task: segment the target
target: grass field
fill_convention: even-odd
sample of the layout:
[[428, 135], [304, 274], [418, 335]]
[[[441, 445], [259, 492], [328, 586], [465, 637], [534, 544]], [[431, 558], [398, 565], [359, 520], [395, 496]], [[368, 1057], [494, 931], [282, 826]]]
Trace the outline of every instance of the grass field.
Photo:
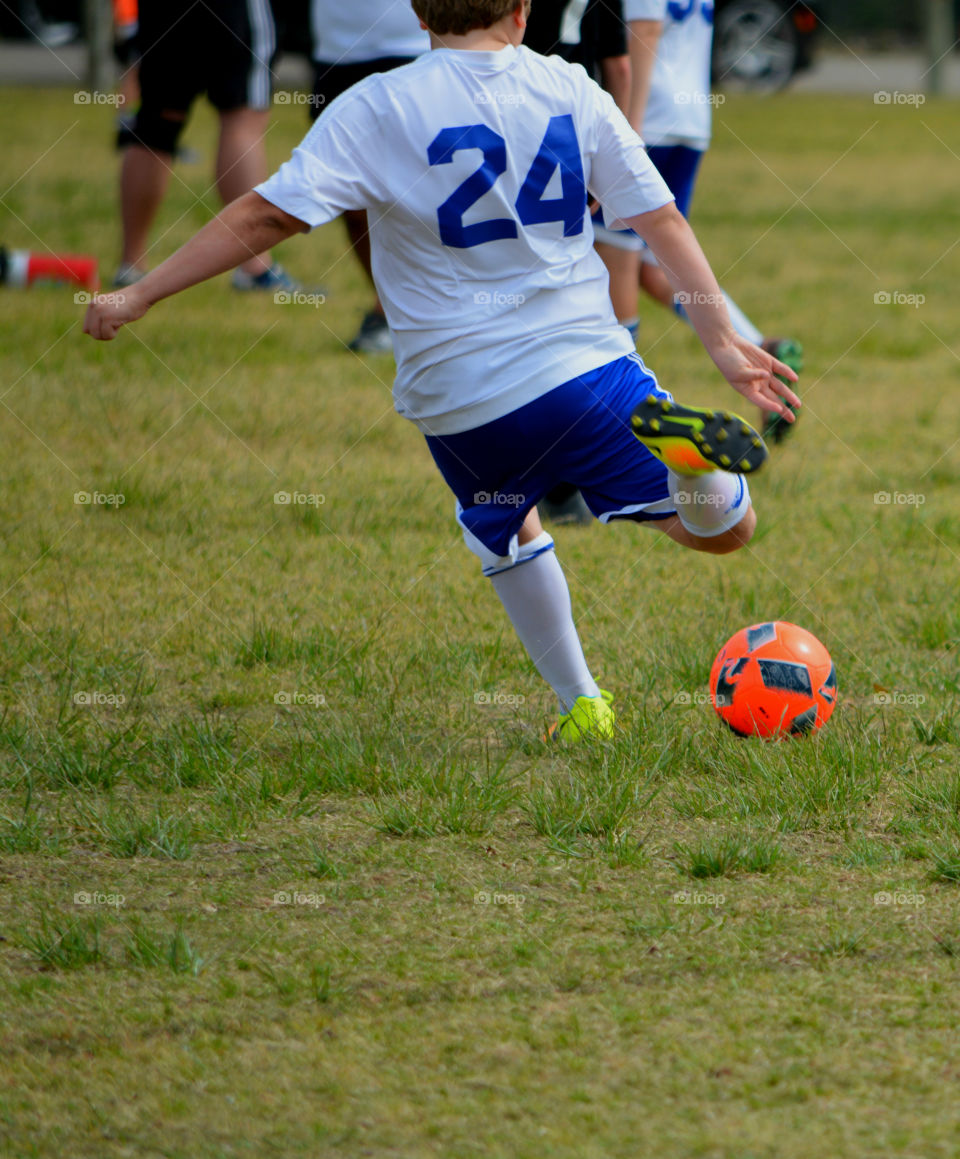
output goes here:
[[[579, 751], [550, 750], [537, 739], [555, 709], [454, 527], [451, 501], [416, 431], [391, 412], [391, 359], [359, 359], [344, 350], [366, 294], [336, 224], [282, 248], [289, 269], [327, 291], [324, 305], [281, 305], [234, 295], [223, 279], [164, 304], [109, 346], [87, 341], [69, 290], [2, 291], [0, 649], [0, 1155], [14, 1157], [443, 1156], [809, 1159], [809, 1155], [947, 1157], [960, 1155], [957, 970], [960, 959], [960, 614], [958, 610], [960, 377], [955, 318], [959, 174], [955, 105], [875, 106], [871, 98], [728, 99], [700, 180], [693, 221], [723, 283], [762, 326], [798, 336], [807, 347], [803, 422], [752, 486], [761, 526], [750, 549], [727, 559], [696, 558], [640, 527], [557, 530], [589, 661], [621, 706], [617, 738]], [[6, 91], [0, 237], [9, 245], [96, 251], [109, 273], [118, 247], [110, 108], [74, 105], [71, 93]], [[837, 663], [842, 701], [822, 735], [766, 746], [726, 734], [702, 699], [713, 654], [737, 627], [770, 617], [796, 620], [823, 638]], [[693, 402], [725, 398], [726, 388], [687, 328], [648, 307], [639, 346], [666, 386]], [[162, 215], [159, 260], [209, 216], [213, 120], [203, 112], [187, 135], [204, 160], [182, 168]], [[303, 130], [303, 107], [281, 106], [268, 142], [274, 165]], [[276, 504], [278, 491], [313, 499]]]

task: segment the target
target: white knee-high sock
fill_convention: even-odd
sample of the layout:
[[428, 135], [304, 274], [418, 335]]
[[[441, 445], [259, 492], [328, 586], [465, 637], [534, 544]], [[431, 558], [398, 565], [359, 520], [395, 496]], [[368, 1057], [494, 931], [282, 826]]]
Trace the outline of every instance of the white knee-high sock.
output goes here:
[[[726, 291], [721, 291], [735, 332], [756, 345], [761, 345], [763, 341], [763, 334], [753, 323]], [[689, 324], [690, 320], [682, 303], [674, 301], [674, 311], [680, 318]]]
[[732, 299], [726, 291], [722, 291], [730, 318], [734, 329], [738, 335], [757, 345], [761, 345], [763, 338], [763, 334]]
[[541, 675], [557, 694], [563, 711], [568, 711], [579, 695], [598, 696], [599, 690], [588, 669], [573, 619], [569, 591], [564, 574], [554, 551], [548, 550], [528, 561], [493, 575], [492, 583], [520, 639]]

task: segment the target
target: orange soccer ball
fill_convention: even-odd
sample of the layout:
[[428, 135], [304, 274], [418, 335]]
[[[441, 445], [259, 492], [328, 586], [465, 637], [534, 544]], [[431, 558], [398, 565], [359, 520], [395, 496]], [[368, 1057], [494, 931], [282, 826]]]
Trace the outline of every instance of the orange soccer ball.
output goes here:
[[729, 639], [717, 655], [710, 674], [711, 700], [721, 719], [738, 735], [771, 738], [802, 735], [820, 728], [830, 717], [837, 699], [837, 679], [834, 665], [825, 646], [808, 631], [792, 623], [778, 621], [758, 624], [742, 629]]

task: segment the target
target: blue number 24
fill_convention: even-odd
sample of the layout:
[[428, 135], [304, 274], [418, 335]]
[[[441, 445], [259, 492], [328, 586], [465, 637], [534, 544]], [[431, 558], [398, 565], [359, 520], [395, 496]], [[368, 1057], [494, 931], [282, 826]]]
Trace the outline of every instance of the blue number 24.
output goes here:
[[[459, 248], [468, 248], [491, 241], [518, 237], [517, 225], [512, 217], [495, 218], [464, 225], [463, 214], [486, 193], [507, 169], [506, 144], [503, 138], [485, 124], [445, 128], [440, 131], [429, 146], [427, 156], [430, 165], [451, 163], [455, 153], [464, 149], [480, 149], [483, 155], [481, 166], [464, 180], [438, 208], [439, 233], [443, 245]], [[572, 117], [568, 114], [551, 117], [545, 135], [516, 199], [516, 210], [521, 223], [527, 225], [563, 221], [563, 237], [572, 237], [581, 234], [587, 199], [580, 150]], [[559, 167], [562, 196], [546, 199], [543, 195], [554, 173]]]

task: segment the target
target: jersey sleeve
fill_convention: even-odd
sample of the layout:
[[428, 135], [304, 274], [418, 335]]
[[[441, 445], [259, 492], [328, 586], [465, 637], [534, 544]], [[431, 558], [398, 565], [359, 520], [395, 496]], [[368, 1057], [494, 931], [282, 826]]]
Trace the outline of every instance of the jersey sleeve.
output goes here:
[[589, 190], [601, 203], [606, 225], [618, 228], [627, 218], [659, 208], [673, 200], [673, 194], [647, 155], [643, 142], [609, 95], [594, 85], [592, 94], [593, 148], [590, 163]]
[[371, 119], [368, 105], [355, 90], [333, 102], [315, 123], [288, 160], [266, 181], [255, 187], [255, 191], [272, 204], [304, 222], [312, 228], [333, 220], [347, 210], [365, 208], [377, 202], [380, 195], [380, 182], [365, 158], [379, 155], [380, 146], [373, 144], [377, 129]]
[[624, 18], [627, 22], [637, 20], [662, 21], [666, 19], [667, 11], [667, 0], [623, 0]]

